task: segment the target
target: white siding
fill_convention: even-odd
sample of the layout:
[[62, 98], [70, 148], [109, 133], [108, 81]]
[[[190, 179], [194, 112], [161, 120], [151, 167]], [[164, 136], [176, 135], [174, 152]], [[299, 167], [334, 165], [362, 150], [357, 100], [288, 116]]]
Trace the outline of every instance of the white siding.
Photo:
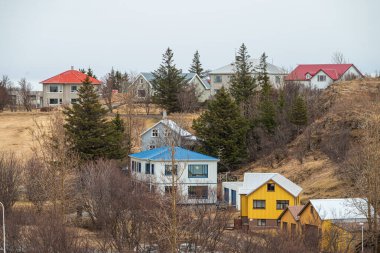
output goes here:
[[[310, 83], [312, 87], [315, 87], [319, 89], [323, 89], [327, 88], [330, 84], [334, 82], [325, 72], [321, 71], [318, 72], [318, 73], [313, 76], [310, 80]], [[326, 76], [326, 80], [324, 81], [318, 81], [318, 75], [322, 75]]]
[[[217, 198], [217, 161], [179, 161], [176, 163], [178, 166], [178, 173], [177, 173], [179, 184], [178, 182], [178, 186], [182, 194], [183, 200], [180, 202], [187, 203], [215, 203]], [[157, 161], [147, 161], [140, 159], [132, 158], [131, 161], [140, 162], [141, 164], [141, 172], [131, 172], [137, 179], [145, 182], [150, 183], [156, 187], [159, 191], [164, 192], [165, 186], [171, 186], [172, 177], [165, 175], [165, 165], [171, 165], [171, 162]], [[208, 200], [196, 200], [188, 198], [188, 186], [208, 186]], [[188, 165], [192, 164], [196, 165], [203, 164], [208, 164], [208, 174], [207, 178], [189, 178], [188, 173]], [[147, 163], [154, 164], [154, 175], [148, 174], [145, 173], [145, 167]]]
[[231, 205], [232, 203], [232, 191], [233, 189], [236, 193], [236, 209], [239, 210], [240, 210], [240, 200], [239, 189], [242, 187], [243, 183], [244, 182], [223, 182], [222, 185], [222, 189], [223, 199], [222, 197], [223, 201], [225, 198], [224, 193], [225, 195], [225, 189], [228, 189], [229, 198], [228, 200], [228, 204]]

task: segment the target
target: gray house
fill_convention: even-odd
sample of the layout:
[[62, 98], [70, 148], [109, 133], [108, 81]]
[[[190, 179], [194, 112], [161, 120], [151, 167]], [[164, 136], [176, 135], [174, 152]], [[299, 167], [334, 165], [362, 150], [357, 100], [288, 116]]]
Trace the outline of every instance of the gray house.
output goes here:
[[[219, 89], [223, 88], [229, 89], [230, 77], [234, 74], [235, 70], [235, 63], [231, 63], [220, 68], [214, 70], [209, 73], [210, 79], [211, 91], [211, 95], [215, 95]], [[285, 70], [279, 67], [269, 63], [267, 63], [267, 70], [270, 81], [274, 87], [278, 87], [282, 85], [284, 81], [284, 79], [287, 74]], [[250, 59], [254, 69], [259, 66], [260, 60], [258, 59]], [[255, 73], [252, 74], [255, 76]]]
[[158, 122], [154, 125], [141, 134], [141, 151], [148, 150], [164, 146], [170, 146], [172, 145], [186, 148], [190, 148], [194, 146], [197, 140], [197, 138], [189, 132], [177, 125], [174, 121], [164, 118]]
[[[149, 72], [141, 72], [137, 77], [133, 84], [133, 88], [135, 89], [136, 97], [137, 99], [144, 100], [149, 96], [153, 95], [154, 91], [153, 87], [151, 82], [154, 78], [153, 74]], [[193, 73], [182, 73], [186, 80], [189, 85], [195, 85], [197, 92], [199, 96], [199, 102], [203, 102], [209, 98], [211, 94], [211, 89], [210, 85], [206, 80], [202, 80], [197, 74]]]

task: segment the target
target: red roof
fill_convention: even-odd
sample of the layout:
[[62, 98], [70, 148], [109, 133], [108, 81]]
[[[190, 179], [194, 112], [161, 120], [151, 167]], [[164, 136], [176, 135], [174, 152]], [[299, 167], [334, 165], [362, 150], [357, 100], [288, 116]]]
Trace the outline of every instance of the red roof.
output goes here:
[[330, 78], [334, 80], [338, 80], [352, 65], [356, 68], [353, 64], [303, 64], [297, 66], [285, 79], [285, 80], [294, 81], [303, 81], [310, 80], [306, 78], [306, 74], [309, 73], [312, 77], [320, 71], [322, 71], [326, 73]]
[[[40, 82], [40, 83], [45, 84], [80, 84], [86, 79], [87, 75], [79, 71], [75, 70], [69, 70], [64, 72], [45, 80]], [[97, 85], [101, 84], [101, 82], [93, 77], [89, 77], [91, 83]]]

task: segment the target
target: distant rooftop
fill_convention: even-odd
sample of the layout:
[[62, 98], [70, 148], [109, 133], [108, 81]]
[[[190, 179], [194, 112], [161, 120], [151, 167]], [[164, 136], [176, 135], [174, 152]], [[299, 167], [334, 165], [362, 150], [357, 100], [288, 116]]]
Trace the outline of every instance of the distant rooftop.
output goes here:
[[[220, 68], [214, 70], [209, 73], [211, 74], [233, 74], [235, 70], [235, 63], [231, 63]], [[267, 70], [268, 74], [286, 74], [286, 71], [283, 69], [279, 67], [269, 63], [267, 63]], [[253, 67], [254, 68], [260, 65], [260, 60], [251, 58], [250, 61], [252, 63]]]
[[[57, 75], [45, 80], [40, 82], [40, 83], [45, 84], [80, 84], [86, 79], [87, 75], [77, 70], [72, 69], [61, 73]], [[101, 82], [93, 77], [89, 77], [91, 83], [97, 85], [101, 84]]]
[[[149, 72], [141, 72], [140, 74], [150, 83], [154, 78], [154, 77], [153, 73]], [[194, 77], [197, 74], [193, 73], [183, 73], [181, 74], [187, 81], [187, 82], [191, 81]], [[206, 81], [208, 80], [202, 80], [200, 77], [200, 81], [202, 82], [206, 89], [210, 89], [210, 84]]]

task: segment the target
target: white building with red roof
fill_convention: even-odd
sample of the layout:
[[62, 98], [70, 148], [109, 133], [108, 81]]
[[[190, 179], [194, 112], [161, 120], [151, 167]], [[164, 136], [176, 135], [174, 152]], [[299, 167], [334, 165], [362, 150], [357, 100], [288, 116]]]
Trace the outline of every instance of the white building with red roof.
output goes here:
[[301, 64], [296, 67], [285, 79], [287, 81], [298, 82], [307, 86], [315, 87], [320, 89], [324, 89], [332, 83], [337, 81], [348, 80], [359, 77], [359, 78], [363, 77], [362, 73], [358, 70], [354, 64]]
[[[79, 71], [73, 69], [73, 66], [70, 70], [66, 71], [59, 74], [50, 78], [40, 82], [43, 84], [43, 106], [55, 106], [72, 104], [77, 102], [78, 97], [77, 92], [82, 84], [82, 82], [86, 79], [87, 75]], [[93, 85], [97, 86], [96, 90], [100, 86], [101, 82], [93, 77], [89, 77], [89, 78]]]

